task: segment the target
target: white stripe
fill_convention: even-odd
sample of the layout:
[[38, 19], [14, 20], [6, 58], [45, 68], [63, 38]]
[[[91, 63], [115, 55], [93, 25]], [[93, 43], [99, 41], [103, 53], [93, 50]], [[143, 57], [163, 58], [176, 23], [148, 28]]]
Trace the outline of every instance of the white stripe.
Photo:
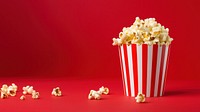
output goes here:
[[122, 46], [118, 46], [119, 53], [120, 63], [121, 70], [122, 78], [123, 83], [124, 95], [126, 95], [125, 86], [124, 78], [123, 73], [124, 72], [123, 69], [122, 61], [121, 50], [120, 51], [121, 47]]
[[146, 91], [146, 97], [150, 97], [151, 87], [151, 80], [152, 66], [152, 59], [153, 49], [153, 45], [149, 46], [148, 47], [148, 54], [147, 61], [148, 59], [147, 64], [147, 85], [146, 88], [147, 86]]
[[131, 86], [130, 84], [131, 90], [131, 96], [135, 97], [133, 96], [135, 96], [134, 91], [134, 84], [133, 71], [133, 67], [132, 54], [132, 48], [130, 44], [129, 46], [127, 45], [128, 59], [129, 68], [130, 78], [130, 82]]
[[165, 51], [164, 64], [163, 66], [162, 79], [161, 85], [160, 96], [162, 96], [164, 83], [165, 77], [166, 73], [165, 75], [166, 71], [165, 73], [166, 69], [167, 64], [166, 66], [167, 62], [168, 52], [168, 47], [170, 46], [166, 46]]
[[138, 69], [138, 93], [142, 93], [142, 45], [137, 45], [137, 55]]
[[160, 69], [161, 58], [162, 50], [162, 46], [158, 45], [158, 51], [157, 56], [157, 60], [156, 73], [155, 84], [154, 93], [154, 97], [156, 97], [157, 96], [158, 88], [159, 79]]
[[126, 73], [126, 67], [125, 62], [124, 53], [123, 44], [121, 47], [121, 51], [122, 61], [124, 73], [124, 78], [125, 86], [126, 90], [125, 88], [126, 92], [127, 97], [128, 95], [128, 87]]

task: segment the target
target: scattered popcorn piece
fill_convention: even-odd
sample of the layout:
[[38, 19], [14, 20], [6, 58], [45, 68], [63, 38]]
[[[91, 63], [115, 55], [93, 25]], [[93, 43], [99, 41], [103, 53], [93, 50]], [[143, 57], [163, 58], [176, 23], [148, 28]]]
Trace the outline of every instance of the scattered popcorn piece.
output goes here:
[[33, 87], [34, 86], [27, 86], [22, 88], [23, 90], [23, 94], [32, 94], [34, 90]]
[[3, 84], [1, 90], [1, 98], [7, 98], [9, 96], [15, 96], [16, 95], [17, 87], [13, 82], [9, 87], [7, 84]]
[[4, 84], [3, 83], [1, 90], [1, 92], [7, 93], [8, 85]]
[[23, 94], [27, 94], [28, 92], [28, 90], [29, 86], [24, 87], [22, 88], [23, 92]]
[[92, 90], [91, 90], [88, 96], [88, 99], [91, 99], [89, 100], [93, 99], [100, 100], [101, 99], [101, 95], [98, 91]]
[[107, 95], [108, 93], [109, 95], [109, 89], [107, 87], [101, 86], [103, 87], [99, 88], [99, 93], [102, 94], [102, 93]]
[[7, 95], [14, 96], [16, 95], [16, 89], [13, 88], [13, 86], [9, 86], [7, 90]]
[[33, 86], [30, 86], [27, 90], [28, 95], [29, 94], [32, 94], [33, 90], [34, 92]]
[[27, 92], [25, 91], [23, 91], [23, 94], [27, 94]]
[[32, 98], [35, 99], [39, 99], [39, 92], [33, 91], [32, 94]]
[[0, 92], [1, 92], [1, 99], [4, 99], [8, 97], [7, 90], [8, 92], [8, 85], [7, 84], [3, 84]]
[[26, 97], [23, 95], [20, 97], [20, 100], [25, 100]]
[[88, 96], [88, 100], [89, 98], [90, 100], [94, 98], [93, 97], [92, 92], [95, 90], [90, 90], [90, 92]]
[[138, 93], [137, 97], [135, 97], [137, 103], [145, 102], [145, 95], [141, 93]]
[[93, 97], [91, 93], [91, 90], [88, 96], [89, 101], [90, 100], [94, 98]]
[[170, 29], [166, 28], [159, 23], [157, 22], [155, 18], [149, 18], [142, 20], [141, 21], [139, 17], [136, 17], [135, 22], [129, 27], [125, 27], [121, 30], [123, 31], [119, 33], [119, 38], [113, 38], [113, 45], [117, 45], [121, 46], [123, 44], [128, 44], [126, 45], [135, 44], [140, 45], [144, 43], [145, 44], [152, 45], [157, 43], [159, 45], [167, 45], [171, 44], [172, 38], [170, 38], [169, 34], [169, 30]]
[[3, 91], [1, 91], [1, 99], [4, 99], [8, 97], [7, 93]]
[[62, 93], [59, 87], [57, 87], [53, 89], [52, 94], [52, 95], [57, 96], [61, 96], [62, 94]]
[[96, 100], [100, 100], [101, 98], [101, 94], [97, 93], [96, 94], [95, 92], [94, 97]]
[[18, 87], [16, 87], [18, 86], [13, 83], [11, 84], [15, 92], [17, 92]]

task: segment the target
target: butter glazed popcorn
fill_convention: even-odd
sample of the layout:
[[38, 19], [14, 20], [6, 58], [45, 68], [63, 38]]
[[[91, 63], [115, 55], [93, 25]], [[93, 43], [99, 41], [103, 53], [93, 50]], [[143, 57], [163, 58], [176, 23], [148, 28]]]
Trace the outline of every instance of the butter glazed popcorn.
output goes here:
[[32, 93], [32, 98], [35, 99], [39, 99], [39, 92], [36, 92], [35, 89]]
[[52, 95], [57, 96], [62, 96], [62, 93], [59, 87], [55, 87], [57, 88], [53, 88], [52, 93]]
[[3, 98], [7, 98], [9, 96], [16, 96], [17, 88], [17, 84], [16, 86], [13, 82], [9, 87], [7, 84], [3, 84], [1, 90], [0, 88], [1, 97], [0, 98], [5, 99]]
[[33, 90], [34, 92], [33, 86], [26, 86], [22, 88], [23, 90], [23, 94], [32, 94]]
[[101, 95], [98, 91], [92, 90], [91, 90], [88, 96], [88, 99], [91, 99], [89, 100], [93, 99], [100, 100], [101, 99]]
[[[25, 95], [32, 95], [32, 98], [35, 99], [39, 99], [39, 94], [40, 96], [39, 92], [38, 92], [35, 90], [34, 90], [33, 86], [28, 86], [30, 85], [26, 86], [22, 88], [24, 96]], [[22, 95], [22, 97], [23, 97], [23, 96]], [[21, 98], [20, 97], [20, 99], [21, 99]]]
[[88, 96], [88, 99], [91, 100], [91, 99], [100, 100], [102, 95], [103, 94], [108, 95], [109, 93], [109, 89], [106, 87], [102, 86], [101, 89], [100, 87], [98, 91], [92, 90], [90, 90], [90, 92]]
[[145, 95], [141, 93], [138, 93], [137, 97], [135, 97], [137, 103], [140, 103], [145, 102]]
[[144, 20], [140, 20], [140, 18], [138, 17], [136, 17], [135, 22], [129, 27], [124, 27], [122, 31], [122, 32], [119, 33], [119, 38], [113, 38], [113, 45], [117, 45], [128, 44], [128, 45], [133, 44], [139, 44], [137, 45], [145, 44], [152, 45], [157, 43], [159, 45], [169, 45], [173, 39], [169, 36], [169, 30], [170, 29], [166, 28], [159, 23], [157, 22], [155, 18], [148, 18]]
[[25, 100], [26, 98], [23, 94], [20, 98], [20, 100]]
[[101, 94], [107, 94], [105, 95], [109, 94], [109, 89], [106, 87], [102, 86], [101, 89], [100, 87], [98, 92]]

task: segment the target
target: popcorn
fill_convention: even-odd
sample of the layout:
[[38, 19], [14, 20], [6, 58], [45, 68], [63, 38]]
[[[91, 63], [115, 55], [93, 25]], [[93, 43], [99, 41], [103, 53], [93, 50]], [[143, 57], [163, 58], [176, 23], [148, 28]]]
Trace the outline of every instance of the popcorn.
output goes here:
[[18, 87], [16, 87], [18, 86], [13, 83], [11, 84], [15, 92], [17, 92]]
[[12, 85], [8, 86], [7, 84], [3, 84], [1, 90], [1, 98], [7, 98], [9, 96], [15, 96], [16, 95], [17, 87], [13, 82]]
[[88, 99], [92, 100], [90, 99], [96, 99], [97, 100], [101, 99], [101, 95], [104, 94], [106, 95], [109, 94], [109, 89], [107, 87], [101, 86], [103, 87], [99, 88], [99, 91], [91, 90], [88, 96]]
[[34, 92], [33, 86], [27, 86], [22, 88], [23, 90], [23, 94], [32, 94], [33, 90]]
[[2, 84], [1, 92], [7, 93], [8, 85], [4, 84], [3, 86]]
[[101, 99], [101, 95], [98, 91], [92, 90], [91, 90], [88, 96], [88, 99], [92, 100], [90, 99], [96, 99], [97, 100]]
[[119, 39], [113, 38], [113, 45], [122, 45], [121, 39]]
[[141, 21], [139, 17], [136, 17], [135, 22], [129, 27], [125, 27], [121, 30], [123, 31], [119, 33], [119, 38], [113, 38], [113, 45], [117, 45], [128, 44], [128, 45], [133, 44], [139, 44], [137, 45], [146, 44], [151, 45], [155, 44], [162, 45], [169, 45], [173, 39], [167, 34], [169, 34], [169, 30], [170, 29], [166, 28], [159, 23], [158, 24], [155, 18], [149, 18]]
[[4, 99], [8, 97], [7, 93], [3, 91], [1, 91], [1, 99]]
[[101, 89], [100, 87], [98, 92], [101, 94], [102, 94], [102, 93], [107, 95], [109, 93], [109, 89], [106, 87], [102, 86]]
[[32, 98], [34, 99], [38, 99], [39, 97], [39, 92], [36, 92], [35, 89], [32, 93]]
[[15, 96], [16, 95], [16, 91], [17, 91], [13, 86], [9, 86], [7, 90], [7, 94], [11, 96]]
[[36, 92], [33, 87], [34, 86], [26, 86], [22, 88], [23, 90], [23, 94], [31, 94], [33, 99], [38, 99], [39, 97], [39, 92]]
[[62, 94], [62, 93], [59, 87], [57, 87], [53, 89], [52, 94], [52, 95], [57, 96], [61, 96]]
[[88, 96], [88, 99], [90, 99], [94, 98], [93, 93], [94, 92], [96, 91], [94, 90], [90, 90], [90, 92]]
[[33, 94], [31, 93], [35, 90], [33, 90], [33, 86], [30, 86], [27, 90], [28, 95], [29, 94]]
[[27, 93], [29, 86], [24, 87], [22, 88], [23, 92], [23, 94], [27, 94], [28, 92]]
[[135, 97], [137, 103], [145, 102], [145, 95], [141, 93], [138, 93], [137, 97]]
[[23, 95], [20, 97], [20, 100], [25, 100], [26, 97]]
[[[38, 99], [39, 97], [39, 92], [38, 92], [34, 90], [33, 86], [26, 86], [22, 88], [23, 90], [23, 94], [28, 94], [32, 95], [33, 100], [34, 99]], [[20, 99], [22, 99], [23, 101], [23, 96], [21, 96]], [[21, 97], [22, 97], [22, 98], [21, 98]]]

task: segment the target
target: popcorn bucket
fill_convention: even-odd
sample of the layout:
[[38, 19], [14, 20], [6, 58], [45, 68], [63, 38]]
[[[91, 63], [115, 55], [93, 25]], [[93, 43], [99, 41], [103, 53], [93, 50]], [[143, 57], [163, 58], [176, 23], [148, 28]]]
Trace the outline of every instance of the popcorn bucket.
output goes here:
[[162, 45], [151, 45], [143, 44], [141, 45], [134, 44], [130, 45], [125, 45], [119, 46], [119, 52], [121, 68], [124, 91], [125, 96], [133, 96], [131, 97], [137, 96], [138, 93], [143, 93], [147, 97], [153, 97], [162, 96], [164, 92], [167, 68], [168, 63], [169, 51], [170, 46]]

